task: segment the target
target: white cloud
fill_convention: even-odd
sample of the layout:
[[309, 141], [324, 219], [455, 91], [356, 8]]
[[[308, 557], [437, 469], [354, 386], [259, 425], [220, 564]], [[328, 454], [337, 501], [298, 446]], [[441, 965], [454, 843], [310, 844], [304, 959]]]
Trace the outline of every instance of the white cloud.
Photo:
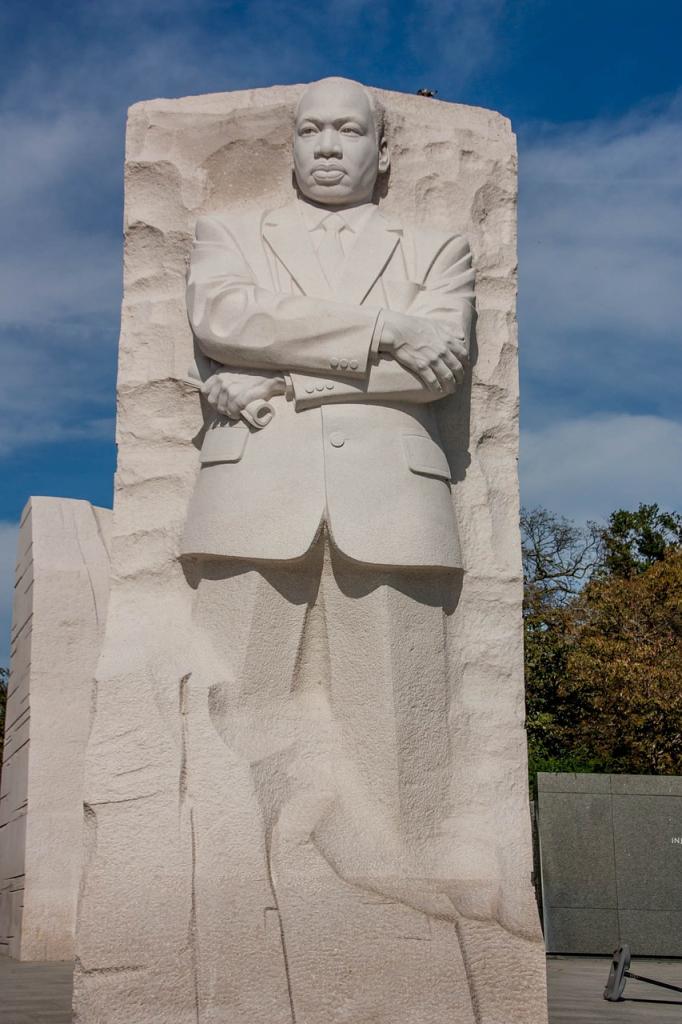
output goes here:
[[664, 508], [682, 510], [682, 424], [661, 416], [599, 415], [553, 424], [546, 429], [525, 431], [522, 435], [520, 471], [523, 503], [528, 507], [540, 505], [578, 521], [606, 519], [610, 512], [620, 507], [635, 508], [642, 502], [656, 502]]
[[14, 585], [18, 528], [18, 524], [0, 521], [0, 667], [9, 667], [9, 643], [10, 635], [12, 602]]
[[[4, 182], [0, 200], [4, 244], [0, 254], [0, 324], [31, 326], [92, 314], [112, 320], [117, 317], [121, 288], [122, 239], [121, 234], [125, 111], [130, 102], [156, 95], [180, 95], [202, 90], [202, 80], [214, 78], [213, 87], [218, 87], [221, 51], [203, 55], [198, 40], [172, 35], [153, 37], [142, 32], [132, 37], [129, 53], [108, 55], [97, 40], [58, 66], [29, 65], [23, 78], [13, 83], [0, 102], [0, 133], [6, 142], [0, 157], [0, 176]], [[249, 67], [244, 49], [223, 70], [226, 89], [259, 73], [260, 63], [255, 56]], [[288, 49], [284, 45], [279, 52], [282, 61]]]
[[44, 444], [76, 438], [114, 438], [113, 422], [115, 379], [115, 332], [112, 324], [108, 332], [95, 320], [60, 320], [43, 328], [4, 328], [0, 348], [0, 403], [3, 413], [0, 423], [0, 456], [6, 456], [29, 444]]
[[677, 374], [682, 370], [680, 335], [682, 305], [679, 268], [682, 263], [682, 96], [662, 106], [639, 110], [617, 121], [597, 120], [589, 123], [535, 130], [520, 148], [520, 310], [524, 367], [534, 401], [542, 402], [542, 391], [567, 386], [577, 409], [584, 411], [583, 394], [592, 408], [646, 407], [646, 411], [668, 414], [677, 403]]
[[682, 309], [679, 268], [682, 263], [682, 102], [679, 97], [666, 105], [637, 111], [617, 121], [598, 120], [587, 124], [544, 128], [520, 148], [521, 190], [520, 215], [520, 319], [525, 421], [533, 426], [522, 433], [521, 483], [525, 505], [540, 504], [576, 520], [605, 517], [616, 508], [656, 501], [667, 507], [682, 508], [682, 424], [678, 423]]

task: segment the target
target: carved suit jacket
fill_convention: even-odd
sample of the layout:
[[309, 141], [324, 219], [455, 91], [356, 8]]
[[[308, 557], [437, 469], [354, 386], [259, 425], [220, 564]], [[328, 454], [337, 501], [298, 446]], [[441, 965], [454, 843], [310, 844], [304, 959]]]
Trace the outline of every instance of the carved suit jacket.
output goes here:
[[256, 561], [289, 561], [305, 555], [325, 521], [333, 544], [347, 557], [363, 564], [386, 567], [461, 568], [461, 558], [450, 490], [450, 469], [439, 439], [432, 403], [440, 397], [393, 359], [375, 355], [381, 309], [394, 309], [417, 316], [459, 320], [468, 339], [472, 315], [474, 276], [468, 244], [462, 237], [437, 229], [405, 227], [375, 210], [350, 251], [339, 285], [333, 290], [324, 276], [296, 203], [261, 216], [243, 213], [206, 216], [198, 220], [187, 288], [188, 313], [198, 348], [207, 361], [207, 374], [220, 368], [290, 374], [294, 396], [273, 398], [274, 420], [260, 431], [218, 416], [208, 423], [181, 549], [183, 554], [219, 556]]

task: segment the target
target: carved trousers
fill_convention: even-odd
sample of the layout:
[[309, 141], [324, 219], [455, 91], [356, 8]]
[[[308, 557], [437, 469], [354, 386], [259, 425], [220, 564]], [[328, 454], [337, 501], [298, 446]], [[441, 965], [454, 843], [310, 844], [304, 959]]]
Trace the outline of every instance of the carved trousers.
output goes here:
[[300, 565], [258, 568], [241, 563], [204, 562], [197, 577], [193, 618], [197, 646], [188, 702], [188, 750], [199, 1000], [204, 1020], [254, 1024], [438, 1024], [474, 1021], [452, 906], [431, 877], [440, 822], [446, 814], [450, 760], [448, 722], [448, 657], [444, 617], [457, 605], [458, 573], [383, 572], [344, 561], [323, 535]]

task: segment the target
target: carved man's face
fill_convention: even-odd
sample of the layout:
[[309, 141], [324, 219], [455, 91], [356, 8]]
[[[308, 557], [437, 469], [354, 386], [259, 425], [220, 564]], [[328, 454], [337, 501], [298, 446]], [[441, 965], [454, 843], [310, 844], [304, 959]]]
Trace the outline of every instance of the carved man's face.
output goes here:
[[294, 166], [298, 187], [305, 197], [319, 204], [337, 207], [357, 205], [371, 201], [377, 175], [388, 170], [389, 158], [385, 140], [377, 139], [374, 115], [367, 95], [362, 87], [350, 81], [333, 79], [315, 83], [306, 90], [298, 107], [294, 138]]

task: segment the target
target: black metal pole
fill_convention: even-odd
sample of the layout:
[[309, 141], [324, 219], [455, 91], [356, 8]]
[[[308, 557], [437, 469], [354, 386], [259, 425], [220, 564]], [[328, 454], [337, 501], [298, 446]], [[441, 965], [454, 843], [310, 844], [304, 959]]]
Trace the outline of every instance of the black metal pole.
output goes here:
[[682, 988], [674, 985], [635, 974], [629, 971], [625, 971], [623, 976], [630, 978], [670, 990], [678, 992], [682, 992]]

